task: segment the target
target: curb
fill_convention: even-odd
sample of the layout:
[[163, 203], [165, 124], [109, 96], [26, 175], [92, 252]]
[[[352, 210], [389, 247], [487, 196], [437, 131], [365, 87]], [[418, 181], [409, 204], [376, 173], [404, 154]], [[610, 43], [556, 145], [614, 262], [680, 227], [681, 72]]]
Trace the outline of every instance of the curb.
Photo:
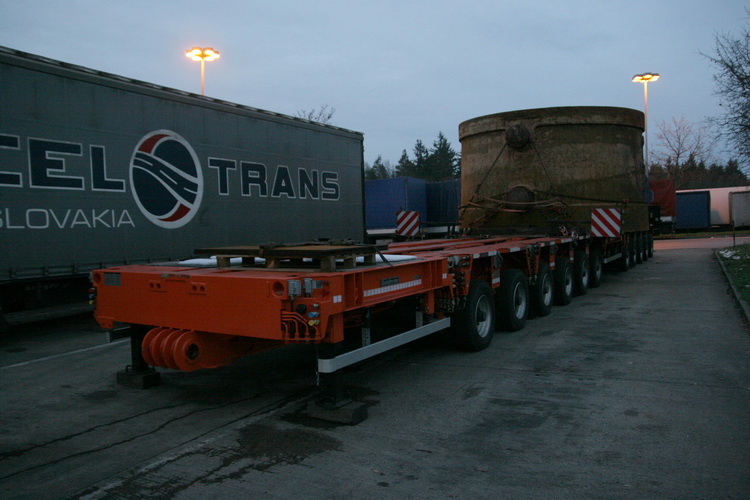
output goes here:
[[714, 251], [714, 257], [718, 262], [721, 268], [725, 278], [727, 282], [732, 290], [735, 300], [737, 304], [740, 308], [743, 314], [744, 318], [747, 323], [750, 323], [750, 306], [744, 301], [742, 299], [740, 294], [728, 273], [726, 268], [722, 260], [718, 255], [718, 252], [723, 249], [719, 249]]

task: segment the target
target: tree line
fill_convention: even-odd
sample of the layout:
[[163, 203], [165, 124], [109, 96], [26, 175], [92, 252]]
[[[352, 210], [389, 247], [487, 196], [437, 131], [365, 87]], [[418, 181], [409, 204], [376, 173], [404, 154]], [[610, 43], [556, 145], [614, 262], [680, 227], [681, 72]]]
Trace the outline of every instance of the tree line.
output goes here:
[[365, 180], [372, 180], [381, 179], [398, 176], [405, 176], [414, 177], [431, 181], [440, 181], [460, 178], [460, 154], [455, 151], [442, 132], [439, 132], [438, 137], [433, 143], [431, 148], [426, 147], [422, 140], [417, 140], [412, 150], [413, 156], [409, 155], [405, 148], [395, 167], [391, 167], [390, 162], [382, 159], [380, 154], [371, 165], [365, 163]]
[[670, 179], [674, 181], [676, 189], [698, 189], [750, 185], [750, 180], [740, 166], [739, 159], [729, 159], [725, 165], [712, 161], [714, 151], [719, 135], [714, 133], [712, 122], [699, 125], [691, 124], [683, 118], [673, 119], [669, 122], [661, 121], [657, 125], [656, 139], [657, 143], [654, 153], [645, 161], [649, 167], [649, 177], [653, 179]]

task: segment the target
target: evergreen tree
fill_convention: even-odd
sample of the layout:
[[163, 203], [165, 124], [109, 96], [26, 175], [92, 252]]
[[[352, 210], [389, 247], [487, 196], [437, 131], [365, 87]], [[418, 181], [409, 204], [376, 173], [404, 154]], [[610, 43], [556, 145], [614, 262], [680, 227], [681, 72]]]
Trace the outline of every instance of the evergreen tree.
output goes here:
[[416, 170], [416, 165], [412, 162], [407, 153], [405, 149], [404, 149], [397, 165], [396, 166], [396, 176], [410, 176], [415, 177], [417, 173]]
[[427, 179], [430, 165], [430, 153], [421, 140], [417, 140], [413, 150], [415, 161], [414, 159], [415, 171], [415, 177], [423, 179]]
[[433, 143], [432, 148], [428, 149], [421, 140], [417, 140], [413, 149], [414, 160], [410, 159], [408, 152], [404, 149], [395, 170], [397, 176], [409, 176], [431, 181], [439, 181], [448, 180], [460, 177], [460, 156], [453, 148], [442, 132], [439, 132], [438, 138]]
[[429, 163], [430, 170], [427, 175], [426, 179], [436, 181], [448, 180], [453, 178], [457, 178], [460, 174], [459, 167], [459, 156], [453, 149], [450, 143], [440, 131], [437, 140], [433, 142], [433, 147], [430, 152]]
[[750, 180], [740, 168], [738, 160], [733, 159], [729, 160], [726, 166], [714, 163], [707, 167], [703, 161], [696, 162], [695, 156], [689, 156], [679, 169], [675, 168], [674, 164], [669, 162], [663, 166], [659, 164], [652, 164], [649, 173], [650, 179], [674, 179], [677, 189], [704, 189], [724, 187], [745, 186], [750, 185]]
[[371, 180], [384, 179], [390, 177], [390, 170], [387, 165], [383, 162], [381, 154], [380, 156], [379, 154], [375, 161], [371, 167], [366, 166], [365, 171], [365, 180]]

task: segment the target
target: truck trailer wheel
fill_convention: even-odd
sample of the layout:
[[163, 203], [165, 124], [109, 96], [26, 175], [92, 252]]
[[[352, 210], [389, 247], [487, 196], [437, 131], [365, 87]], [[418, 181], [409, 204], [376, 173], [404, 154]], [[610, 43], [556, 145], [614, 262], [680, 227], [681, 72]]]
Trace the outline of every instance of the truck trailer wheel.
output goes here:
[[589, 288], [596, 288], [600, 286], [603, 273], [603, 258], [601, 248], [591, 248], [589, 256]]
[[563, 257], [557, 257], [555, 263], [554, 282], [555, 288], [554, 295], [556, 305], [567, 305], [572, 301], [574, 284], [573, 273], [573, 269], [571, 265], [570, 259]]
[[647, 254], [649, 258], [653, 257], [654, 253], [653, 246], [653, 235], [648, 233], [647, 238]]
[[451, 331], [459, 346], [470, 351], [480, 351], [488, 347], [491, 342], [495, 329], [495, 303], [491, 286], [483, 280], [472, 280], [466, 300], [465, 307], [454, 314], [451, 319]]
[[628, 244], [623, 244], [621, 251], [622, 255], [616, 262], [616, 269], [621, 272], [628, 271], [631, 267], [631, 258], [630, 249]]
[[517, 269], [509, 269], [501, 272], [500, 280], [500, 286], [497, 291], [496, 298], [496, 307], [498, 318], [498, 325], [500, 329], [512, 332], [522, 329], [525, 325], [528, 316], [529, 306], [529, 291], [526, 277], [522, 271]]
[[644, 251], [643, 240], [641, 236], [637, 235], [634, 239], [635, 251], [634, 249], [635, 260], [634, 258], [636, 264], [641, 264], [645, 261], [644, 256]]
[[574, 253], [575, 261], [573, 265], [574, 287], [574, 292], [578, 295], [585, 295], [589, 287], [590, 276], [589, 273], [589, 257], [585, 251], [578, 251]]
[[630, 268], [634, 268], [638, 263], [636, 258], [637, 248], [636, 239], [632, 236], [629, 241], [628, 247], [628, 251], [630, 256], [629, 264]]
[[531, 304], [536, 315], [540, 317], [549, 315], [552, 309], [554, 294], [554, 282], [552, 273], [549, 266], [546, 262], [540, 262], [538, 270], [535, 284], [530, 287], [530, 292]]

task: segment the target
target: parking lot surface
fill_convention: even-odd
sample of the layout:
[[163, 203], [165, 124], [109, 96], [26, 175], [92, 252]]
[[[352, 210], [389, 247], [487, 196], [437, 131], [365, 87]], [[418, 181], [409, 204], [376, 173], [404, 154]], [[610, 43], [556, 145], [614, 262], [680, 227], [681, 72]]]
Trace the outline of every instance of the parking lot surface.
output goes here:
[[224, 368], [192, 373], [162, 371], [162, 385], [145, 390], [117, 386], [114, 373], [129, 362], [128, 342], [103, 343], [104, 335], [88, 316], [20, 327], [0, 337], [0, 496], [4, 498], [374, 498], [747, 498], [750, 487], [750, 335], [710, 248], [731, 245], [731, 240], [658, 242], [655, 257], [627, 272], [606, 274], [602, 286], [513, 333], [498, 332], [489, 349], [478, 353], [457, 352], [437, 335], [357, 365], [345, 374], [352, 398], [368, 403], [369, 418], [356, 426], [336, 425], [308, 417], [302, 409], [316, 391], [315, 347], [292, 346], [246, 358]]

